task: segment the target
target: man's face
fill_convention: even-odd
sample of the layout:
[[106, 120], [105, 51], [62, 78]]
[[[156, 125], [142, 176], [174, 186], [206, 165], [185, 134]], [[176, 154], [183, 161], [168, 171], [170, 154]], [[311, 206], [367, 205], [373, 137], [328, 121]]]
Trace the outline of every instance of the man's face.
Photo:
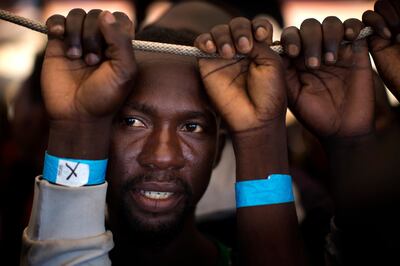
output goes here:
[[139, 72], [132, 92], [115, 121], [111, 146], [108, 177], [110, 187], [108, 198], [111, 219], [125, 219], [123, 223], [138, 232], [159, 233], [163, 231], [179, 230], [186, 218], [193, 214], [195, 206], [207, 188], [217, 152], [218, 130], [218, 120], [203, 89], [195, 62], [188, 58], [142, 53], [137, 56]]

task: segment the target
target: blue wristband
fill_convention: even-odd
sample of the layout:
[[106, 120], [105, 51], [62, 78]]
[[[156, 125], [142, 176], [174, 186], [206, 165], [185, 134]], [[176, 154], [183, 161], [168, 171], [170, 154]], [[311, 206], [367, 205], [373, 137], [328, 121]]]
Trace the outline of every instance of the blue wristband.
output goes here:
[[243, 181], [235, 183], [236, 197], [236, 204], [237, 208], [246, 207], [265, 205], [294, 202], [292, 187], [291, 175], [277, 174], [272, 174], [266, 179]]
[[71, 187], [78, 187], [86, 185], [95, 185], [99, 184], [104, 183], [105, 179], [105, 175], [107, 166], [107, 159], [101, 160], [83, 160], [77, 159], [61, 158], [50, 155], [46, 152], [45, 155], [43, 175], [43, 178], [50, 182]]

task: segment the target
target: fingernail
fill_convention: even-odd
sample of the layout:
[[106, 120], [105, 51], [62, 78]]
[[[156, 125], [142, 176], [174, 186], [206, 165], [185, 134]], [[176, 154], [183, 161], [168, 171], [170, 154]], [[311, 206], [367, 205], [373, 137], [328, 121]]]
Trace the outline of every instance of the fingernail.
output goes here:
[[64, 34], [64, 27], [60, 25], [55, 25], [49, 28], [51, 29], [49, 30], [51, 33], [56, 35], [60, 35]]
[[80, 58], [82, 54], [80, 49], [76, 47], [72, 47], [70, 48], [69, 48], [67, 52], [67, 56], [71, 58]]
[[247, 37], [241, 36], [243, 37], [240, 37], [238, 41], [238, 45], [242, 53], [243, 52], [249, 52], [251, 49], [249, 39]]
[[267, 32], [265, 28], [263, 27], [259, 27], [256, 29], [256, 33], [255, 34], [257, 39], [259, 40], [263, 39], [267, 37]]
[[207, 41], [205, 45], [207, 50], [211, 52], [215, 51], [215, 46], [213, 42], [214, 41], [208, 40]]
[[112, 24], [116, 22], [116, 20], [113, 14], [112, 15], [109, 11], [105, 11], [104, 14], [104, 19], [107, 24]]
[[327, 52], [325, 55], [325, 61], [330, 63], [334, 63], [335, 62], [335, 58], [334, 53], [330, 52]]
[[224, 57], [227, 58], [232, 58], [233, 56], [233, 51], [231, 47], [232, 46], [228, 44], [224, 44], [222, 47], [222, 50], [221, 48]]
[[288, 51], [289, 55], [293, 56], [297, 56], [299, 52], [299, 48], [295, 45], [294, 44], [290, 44], [289, 46], [288, 44]]
[[85, 62], [89, 65], [94, 65], [98, 64], [100, 60], [99, 56], [93, 53], [90, 53], [85, 56]]
[[311, 57], [309, 58], [308, 58], [307, 62], [309, 67], [313, 68], [317, 68], [319, 65], [319, 59], [316, 57]]
[[346, 28], [345, 34], [347, 37], [348, 38], [353, 38], [355, 33], [353, 29], [349, 28], [347, 30]]
[[383, 34], [386, 36], [384, 37], [391, 38], [391, 32], [390, 31], [386, 26], [383, 30]]

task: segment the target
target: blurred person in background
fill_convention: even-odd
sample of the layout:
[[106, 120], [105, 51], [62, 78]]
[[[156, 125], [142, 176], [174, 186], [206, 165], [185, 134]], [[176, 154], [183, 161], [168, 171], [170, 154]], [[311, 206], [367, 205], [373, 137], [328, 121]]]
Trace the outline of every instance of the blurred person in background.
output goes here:
[[0, 175], [2, 184], [0, 187], [0, 199], [1, 233], [0, 249], [2, 253], [2, 257], [12, 265], [17, 265], [19, 261], [21, 246], [19, 239], [22, 237], [22, 230], [27, 225], [29, 218], [33, 193], [33, 189], [34, 179], [27, 177], [42, 170], [43, 160], [41, 155], [45, 150], [48, 137], [48, 122], [42, 99], [40, 81], [40, 77], [43, 60], [43, 54], [36, 56], [33, 72], [22, 84], [8, 109], [11, 109], [13, 114], [11, 120], [6, 122], [8, 134], [6, 141], [2, 147], [0, 160], [1, 164]]

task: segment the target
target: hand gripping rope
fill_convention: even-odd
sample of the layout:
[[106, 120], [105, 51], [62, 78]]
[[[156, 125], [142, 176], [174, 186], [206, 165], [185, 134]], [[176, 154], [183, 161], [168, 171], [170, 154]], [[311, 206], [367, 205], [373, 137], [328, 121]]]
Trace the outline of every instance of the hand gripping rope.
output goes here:
[[[195, 47], [180, 45], [162, 43], [145, 41], [136, 40], [132, 40], [132, 46], [134, 50], [153, 52], [172, 54], [174, 55], [189, 56], [200, 58], [217, 58], [220, 56], [217, 54], [208, 54], [203, 52]], [[19, 16], [7, 11], [0, 9], [0, 19], [8, 21], [12, 23], [17, 24], [35, 31], [47, 34], [48, 32], [46, 25], [39, 22], [35, 21]], [[373, 34], [373, 31], [371, 27], [366, 27], [361, 30], [357, 40], [365, 38]], [[279, 44], [270, 46], [272, 50], [279, 54], [283, 54], [285, 49]], [[237, 55], [237, 59], [245, 56], [243, 55]]]

